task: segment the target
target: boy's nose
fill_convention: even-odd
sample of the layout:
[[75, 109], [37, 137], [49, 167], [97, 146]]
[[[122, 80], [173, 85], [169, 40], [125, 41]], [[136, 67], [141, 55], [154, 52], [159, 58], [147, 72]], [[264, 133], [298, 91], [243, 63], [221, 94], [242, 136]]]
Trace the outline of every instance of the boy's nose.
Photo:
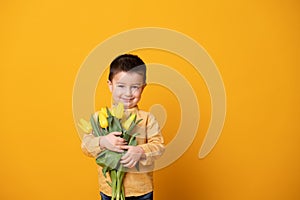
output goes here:
[[132, 93], [131, 88], [127, 87], [125, 91], [125, 95], [130, 96]]

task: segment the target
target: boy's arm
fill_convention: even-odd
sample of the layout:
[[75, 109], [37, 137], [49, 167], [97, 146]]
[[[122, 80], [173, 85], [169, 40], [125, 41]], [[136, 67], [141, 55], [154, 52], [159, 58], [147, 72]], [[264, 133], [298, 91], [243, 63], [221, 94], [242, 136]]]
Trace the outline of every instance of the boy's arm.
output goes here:
[[81, 145], [82, 150], [84, 154], [90, 157], [95, 157], [103, 150], [100, 146], [100, 137], [96, 137], [92, 134], [91, 133], [89, 134], [84, 134]]
[[121, 132], [112, 132], [105, 136], [99, 136], [97, 137], [90, 133], [91, 134], [85, 134], [83, 137], [81, 147], [85, 155], [92, 157], [96, 157], [102, 150], [107, 149], [116, 152], [120, 152], [121, 154], [124, 150], [122, 148], [126, 143], [124, 139], [119, 137], [121, 134]]
[[[100, 139], [102, 138], [98, 137], [95, 136], [91, 133], [87, 134], [84, 134], [84, 135], [82, 139], [81, 148], [84, 154], [90, 157], [95, 157], [103, 150], [100, 146]], [[96, 111], [93, 116], [96, 121], [98, 114]]]
[[150, 165], [163, 154], [164, 150], [165, 150], [163, 137], [160, 131], [160, 127], [159, 127], [158, 123], [152, 114], [150, 114], [148, 119], [147, 128], [147, 142], [148, 143], [139, 145], [142, 149], [143, 149], [144, 153], [141, 158], [140, 163], [143, 165]]

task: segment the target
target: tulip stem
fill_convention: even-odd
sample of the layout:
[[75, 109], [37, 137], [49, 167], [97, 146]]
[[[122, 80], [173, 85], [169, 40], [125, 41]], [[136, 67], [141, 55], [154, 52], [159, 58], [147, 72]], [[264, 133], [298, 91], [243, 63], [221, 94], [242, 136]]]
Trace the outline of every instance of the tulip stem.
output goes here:
[[123, 180], [125, 172], [123, 171], [124, 169], [122, 166], [122, 164], [117, 171], [117, 181], [116, 196], [116, 200], [120, 200], [125, 199], [124, 192], [123, 190], [122, 192], [123, 188]]

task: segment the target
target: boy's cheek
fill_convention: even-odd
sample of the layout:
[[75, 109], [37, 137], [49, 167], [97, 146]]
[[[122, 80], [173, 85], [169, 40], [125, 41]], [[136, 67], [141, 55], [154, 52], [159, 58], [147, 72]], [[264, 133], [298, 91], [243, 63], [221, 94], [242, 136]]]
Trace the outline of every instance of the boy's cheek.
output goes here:
[[121, 94], [122, 93], [118, 90], [113, 90], [112, 93], [113, 96], [120, 96]]

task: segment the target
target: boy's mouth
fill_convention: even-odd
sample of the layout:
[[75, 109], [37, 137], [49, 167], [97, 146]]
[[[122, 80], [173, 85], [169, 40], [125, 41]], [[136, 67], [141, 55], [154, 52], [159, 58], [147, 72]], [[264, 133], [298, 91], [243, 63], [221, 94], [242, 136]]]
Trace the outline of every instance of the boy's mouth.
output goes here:
[[132, 98], [130, 99], [126, 99], [122, 98], [121, 100], [125, 102], [129, 102], [133, 100]]

